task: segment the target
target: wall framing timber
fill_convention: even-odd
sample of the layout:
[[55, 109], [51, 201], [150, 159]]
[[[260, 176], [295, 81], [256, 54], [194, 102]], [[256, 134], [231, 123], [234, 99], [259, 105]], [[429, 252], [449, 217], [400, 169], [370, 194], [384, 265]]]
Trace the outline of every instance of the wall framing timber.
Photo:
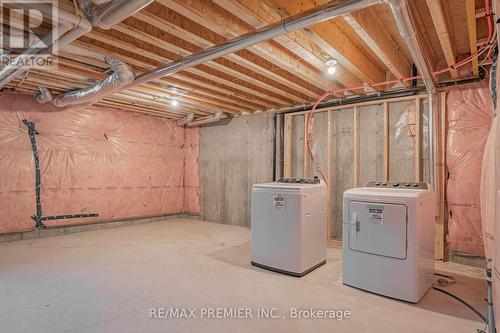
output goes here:
[[[360, 160], [361, 142], [360, 137], [362, 130], [360, 126], [360, 107], [381, 105], [383, 114], [383, 164], [382, 180], [392, 180], [390, 166], [391, 157], [390, 144], [390, 105], [399, 102], [415, 102], [415, 125], [413, 157], [413, 181], [424, 181], [424, 168], [422, 164], [425, 144], [422, 130], [424, 121], [424, 109], [422, 105], [426, 100], [426, 95], [419, 95], [366, 102], [353, 105], [346, 105], [316, 110], [316, 114], [327, 112], [327, 162], [326, 171], [330, 180], [328, 188], [328, 245], [338, 248], [342, 243], [341, 239], [333, 238], [333, 227], [343, 221], [336, 221], [334, 210], [335, 195], [333, 179], [337, 165], [335, 153], [334, 130], [334, 112], [345, 110], [353, 110], [353, 161], [353, 186], [361, 186], [360, 167]], [[437, 194], [440, 198], [439, 202], [438, 215], [435, 222], [436, 239], [436, 259], [443, 260], [444, 256], [444, 245], [446, 212], [444, 198], [445, 180], [444, 159], [445, 150], [444, 131], [445, 127], [444, 118], [446, 102], [445, 94], [439, 94], [438, 109], [437, 107], [439, 129], [437, 146], [438, 164], [440, 171], [436, 186]], [[294, 142], [292, 126], [295, 117], [303, 116], [307, 117], [308, 111], [285, 114], [284, 127], [284, 177], [293, 177], [293, 163], [303, 163], [303, 172], [296, 177], [309, 177], [313, 167], [307, 153], [306, 139], [304, 140], [303, 155], [299, 160], [294, 159], [294, 152], [293, 148]], [[304, 133], [308, 123], [304, 120]]]

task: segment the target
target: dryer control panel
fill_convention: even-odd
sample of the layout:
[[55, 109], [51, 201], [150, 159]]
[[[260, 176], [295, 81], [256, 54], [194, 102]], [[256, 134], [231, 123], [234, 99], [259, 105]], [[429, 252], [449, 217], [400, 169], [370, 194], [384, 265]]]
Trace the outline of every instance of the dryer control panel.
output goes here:
[[319, 178], [315, 177], [313, 179], [307, 178], [298, 179], [294, 178], [282, 178], [278, 180], [279, 183], [283, 183], [302, 184], [319, 184], [320, 182]]
[[398, 181], [371, 181], [365, 186], [368, 187], [384, 188], [403, 189], [409, 189], [428, 190], [428, 184], [424, 182], [418, 182]]

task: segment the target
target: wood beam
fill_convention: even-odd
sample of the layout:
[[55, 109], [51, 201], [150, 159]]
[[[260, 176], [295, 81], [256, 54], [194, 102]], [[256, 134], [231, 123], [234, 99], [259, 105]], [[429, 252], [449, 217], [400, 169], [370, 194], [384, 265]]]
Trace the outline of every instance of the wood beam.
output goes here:
[[[426, 0], [435, 29], [448, 66], [450, 66], [456, 63], [456, 54], [454, 46], [452, 42], [446, 20], [445, 14], [443, 9], [443, 5], [440, 0]], [[458, 74], [457, 70], [451, 70], [450, 73], [453, 79], [458, 79]]]
[[328, 187], [328, 196], [327, 207], [328, 211], [327, 216], [327, 221], [328, 225], [327, 230], [328, 234], [327, 239], [328, 241], [333, 240], [334, 209], [334, 204], [335, 194], [333, 182], [335, 169], [334, 142], [333, 143], [334, 136], [334, 132], [333, 125], [334, 127], [333, 111], [328, 111], [328, 128], [327, 132], [328, 137], [327, 139], [328, 163], [327, 170], [329, 182]]
[[422, 120], [421, 114], [422, 112], [420, 99], [417, 98], [415, 101], [415, 130], [414, 137], [415, 141], [414, 150], [414, 182], [418, 182], [422, 181], [422, 172], [421, 168], [422, 162], [422, 129], [421, 118]]
[[[477, 34], [476, 17], [475, 0], [466, 0], [467, 24], [468, 28], [469, 40], [470, 50], [471, 54], [475, 54], [477, 51]], [[478, 77], [479, 75], [478, 57], [477, 57], [472, 60], [473, 76]]]
[[357, 105], [355, 105], [353, 115], [354, 113], [354, 127], [353, 125], [354, 131], [354, 186], [357, 187], [360, 185], [360, 113], [359, 109]]
[[384, 101], [383, 106], [383, 113], [384, 115], [383, 120], [384, 124], [383, 128], [384, 146], [384, 150], [383, 159], [384, 157], [383, 167], [384, 181], [390, 181], [390, 162], [389, 164], [390, 158], [390, 134], [389, 115], [390, 117], [389, 110], [389, 103]]
[[[134, 18], [157, 28], [164, 33], [166, 33], [189, 42], [203, 49], [219, 44], [223, 43], [228, 40], [222, 36], [179, 14], [170, 9], [159, 4], [152, 4], [147, 9], [136, 14]], [[247, 50], [243, 50], [224, 56], [226, 58], [250, 69], [258, 72], [267, 77], [280, 82], [288, 86], [309, 96], [315, 97], [322, 94], [325, 91], [319, 87], [304, 80], [299, 76], [292, 74], [261, 57]]]
[[[221, 7], [209, 0], [200, 0], [187, 2], [182, 0], [158, 0], [157, 2], [217, 33], [227, 39], [231, 39], [238, 36], [254, 31], [253, 27], [230, 13]], [[306, 81], [317, 86], [326, 91], [330, 88], [316, 68], [311, 65], [274, 41], [266, 41], [253, 46], [247, 49], [277, 66], [283, 68]]]
[[[302, 117], [304, 117], [304, 133], [303, 154], [303, 178], [308, 178], [309, 176], [310, 170], [310, 166], [312, 162], [309, 155], [306, 136], [308, 124], [307, 119], [309, 115], [310, 114], [306, 114]], [[312, 117], [311, 120], [311, 126], [313, 129], [314, 125], [314, 117]]]
[[[239, 109], [244, 111], [261, 110], [267, 106], [268, 101], [262, 102], [248, 98], [244, 95], [223, 86], [216, 82], [213, 83], [198, 77], [193, 74], [185, 72], [180, 72], [171, 76], [156, 80], [150, 83], [159, 86], [171, 86], [179, 88], [186, 91], [192, 96], [199, 96], [200, 99], [215, 101], [220, 104]], [[126, 62], [134, 68], [138, 72], [143, 72], [152, 68], [155, 66], [140, 61], [134, 57], [121, 54], [99, 47], [85, 44], [78, 41], [74, 44], [83, 48], [104, 53]], [[81, 59], [82, 63], [78, 67], [83, 66], [83, 63], [91, 65], [95, 65], [95, 60], [89, 58]], [[97, 67], [104, 68], [108, 66], [102, 63]], [[75, 58], [75, 55], [69, 53], [69, 57]], [[61, 54], [65, 55], [64, 50]]]
[[[254, 71], [243, 65], [232, 61], [226, 58], [219, 58], [207, 63], [206, 65], [221, 71], [236, 78], [270, 90], [275, 91], [284, 96], [297, 103], [308, 102], [310, 98], [300, 91], [295, 90], [289, 87], [295, 83], [289, 81], [281, 82], [269, 78], [264, 71], [258, 68]], [[157, 29], [156, 27], [150, 26], [139, 20], [129, 21], [133, 25], [119, 24], [114, 27], [115, 30], [130, 36], [144, 43], [148, 43], [154, 45], [167, 51], [185, 55], [191, 54], [202, 50], [202, 48]]]
[[284, 129], [284, 177], [289, 179], [292, 175], [293, 151], [292, 128], [293, 114], [285, 114]]
[[[347, 30], [348, 25], [341, 17], [336, 19], [323, 22], [310, 26], [307, 30], [315, 43], [324, 48], [329, 48], [333, 55], [347, 70], [351, 72], [362, 81], [371, 84], [385, 81], [386, 76], [385, 69], [380, 68], [376, 65], [376, 61], [368, 54], [362, 46], [355, 42], [355, 33]], [[282, 0], [269, 0], [269, 2], [274, 4], [276, 9], [285, 12], [289, 15], [295, 15], [315, 7], [318, 3], [313, 0], [296, 1]]]
[[414, 1], [408, 1], [407, 3], [411, 13], [411, 15], [415, 22], [416, 33], [420, 41], [421, 41], [424, 55], [427, 59], [429, 65], [431, 69], [435, 67], [438, 62], [438, 58], [434, 49], [431, 43], [431, 38], [427, 30], [424, 28], [425, 26], [420, 13], [422, 6], [418, 6]]
[[[281, 20], [281, 16], [277, 13], [265, 3], [260, 1], [230, 0], [215, 0], [213, 1], [237, 16], [256, 29], [275, 23]], [[281, 45], [313, 65], [322, 73], [326, 73], [327, 69], [325, 62], [332, 56], [313, 42], [303, 31], [296, 31], [280, 36], [274, 39]], [[330, 85], [331, 89], [335, 89], [338, 85], [336, 81], [345, 86], [358, 86], [362, 84], [361, 80], [347, 70], [341, 65], [339, 65], [334, 79], [324, 74], [323, 79]]]
[[[113, 33], [113, 31], [102, 33], [95, 30], [85, 35], [82, 39], [92, 39], [107, 45], [111, 49], [119, 49], [123, 52], [130, 52], [134, 53], [136, 58], [140, 58], [145, 60], [148, 59], [154, 60], [160, 64], [164, 64], [181, 59], [182, 56], [173, 52], [167, 51], [149, 43], [136, 43], [134, 38], [124, 35]], [[205, 64], [201, 64], [186, 70], [225, 84], [231, 87], [235, 87], [252, 95], [257, 96], [262, 96], [283, 106], [290, 105], [294, 105], [293, 101], [283, 96], [272, 90], [263, 88], [252, 83], [236, 78], [217, 69], [212, 68]]]
[[411, 65], [399, 49], [397, 44], [388, 33], [376, 11], [372, 8], [365, 8], [364, 10], [351, 13], [343, 17], [352, 28], [373, 51], [394, 75], [395, 77], [400, 79], [408, 76], [411, 72]]
[[[240, 89], [240, 87], [227, 81], [221, 82], [205, 72], [193, 68], [188, 71], [182, 71], [173, 75], [173, 77], [179, 77], [188, 82], [192, 82], [211, 89], [217, 90], [254, 103], [261, 104], [267, 108], [280, 105], [263, 96], [252, 95], [247, 89]], [[89, 50], [97, 51], [100, 53], [105, 54], [124, 61], [140, 69], [141, 73], [145, 66], [148, 70], [163, 64], [168, 60], [163, 58], [162, 61], [156, 59], [156, 55], [151, 52], [147, 52], [147, 58], [142, 55], [145, 51], [140, 54], [136, 54], [129, 50], [124, 46], [120, 49], [115, 48], [111, 45], [83, 37], [74, 44]]]
[[[187, 94], [173, 93], [167, 89], [151, 84], [137, 86], [131, 89], [133, 91], [137, 91], [150, 95], [144, 100], [146, 101], [152, 98], [159, 100], [163, 100], [163, 105], [171, 98], [176, 98], [183, 106], [204, 109], [210, 109], [214, 110], [210, 112], [202, 111], [200, 115], [206, 115], [211, 114], [217, 111], [222, 111], [234, 114], [239, 114], [241, 111], [241, 107], [232, 107], [227, 104], [214, 102], [205, 98], [199, 98], [192, 94]], [[77, 69], [68, 68], [64, 63], [61, 63], [55, 71], [51, 72], [51, 74], [57, 77], [68, 77], [78, 81], [84, 81], [83, 83], [87, 85], [92, 85], [99, 81], [107, 77], [102, 73], [89, 71], [83, 68]], [[70, 90], [76, 88], [73, 86], [69, 86], [66, 90]]]

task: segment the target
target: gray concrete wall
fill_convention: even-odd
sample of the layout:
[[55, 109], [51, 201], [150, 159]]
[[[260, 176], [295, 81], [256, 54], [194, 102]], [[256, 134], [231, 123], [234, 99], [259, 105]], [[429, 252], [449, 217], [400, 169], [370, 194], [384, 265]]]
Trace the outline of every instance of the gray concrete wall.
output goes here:
[[[199, 160], [201, 215], [202, 219], [215, 222], [250, 227], [251, 188], [253, 184], [272, 181], [273, 150], [272, 143], [273, 122], [271, 113], [233, 118], [229, 124], [200, 128], [200, 153]], [[333, 224], [333, 238], [342, 239], [342, 203], [344, 191], [354, 187], [354, 118], [353, 108], [333, 112], [332, 152], [333, 156], [333, 178], [330, 182], [334, 185]], [[383, 105], [360, 107], [360, 186], [371, 180], [383, 180]], [[390, 103], [389, 123], [390, 163], [391, 180], [413, 180], [413, 144], [407, 134], [406, 126], [401, 126], [405, 108], [414, 102]], [[304, 116], [295, 116], [292, 125], [292, 177], [303, 178], [304, 147]], [[317, 113], [314, 118], [313, 147], [322, 165], [326, 170], [328, 153], [327, 146], [327, 127], [328, 119], [326, 113]], [[428, 145], [424, 144], [423, 160], [428, 161]], [[317, 170], [311, 166], [309, 176], [318, 175]], [[423, 124], [427, 123], [426, 114], [427, 110], [424, 108]], [[424, 176], [428, 177], [428, 168], [424, 169]], [[427, 133], [427, 128], [423, 128], [423, 133]]]
[[201, 215], [203, 220], [211, 221], [220, 223], [250, 227], [251, 188], [254, 183], [271, 182], [273, 173], [273, 148], [272, 144], [273, 128], [272, 113], [267, 113], [233, 118], [228, 124], [200, 128], [200, 149], [199, 160], [200, 194]]
[[333, 187], [333, 194], [334, 198], [333, 205], [333, 238], [338, 239], [342, 239], [343, 194], [346, 190], [354, 187], [354, 109], [346, 109], [334, 112], [333, 117], [333, 179], [329, 180]]

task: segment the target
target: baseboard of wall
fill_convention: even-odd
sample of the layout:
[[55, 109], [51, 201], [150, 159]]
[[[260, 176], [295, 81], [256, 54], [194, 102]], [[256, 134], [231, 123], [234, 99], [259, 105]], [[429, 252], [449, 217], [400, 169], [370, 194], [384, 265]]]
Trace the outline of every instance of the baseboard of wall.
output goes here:
[[448, 258], [449, 261], [465, 265], [483, 268], [487, 267], [486, 266], [486, 260], [484, 256], [473, 255], [465, 253], [459, 252], [454, 252], [454, 251], [449, 253]]
[[39, 230], [35, 229], [34, 230], [4, 234], [0, 234], [0, 243], [41, 238], [75, 233], [120, 227], [132, 225], [145, 224], [167, 220], [182, 218], [200, 219], [200, 215], [193, 215], [184, 213], [182, 214], [164, 215], [147, 217], [143, 217], [115, 220], [101, 221], [93, 223], [77, 224], [73, 225], [57, 226]]

